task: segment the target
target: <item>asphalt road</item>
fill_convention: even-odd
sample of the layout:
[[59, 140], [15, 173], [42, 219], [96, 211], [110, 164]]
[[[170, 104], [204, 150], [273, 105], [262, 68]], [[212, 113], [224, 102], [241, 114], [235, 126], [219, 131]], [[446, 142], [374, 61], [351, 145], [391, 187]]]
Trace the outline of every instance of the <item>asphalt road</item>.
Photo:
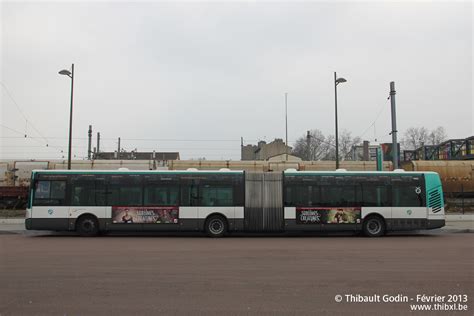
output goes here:
[[[467, 294], [468, 315], [472, 314], [474, 295], [473, 263], [474, 255], [474, 234], [440, 234], [393, 236], [374, 239], [358, 237], [235, 237], [220, 239], [201, 237], [113, 236], [90, 238], [60, 235], [38, 235], [11, 234], [0, 236], [0, 315], [116, 315], [213, 314], [323, 314], [332, 315], [340, 313], [372, 315], [389, 314], [410, 314], [410, 304], [416, 302], [416, 295], [434, 295]], [[348, 303], [345, 294], [378, 295], [402, 295], [415, 300], [401, 303]], [[335, 295], [344, 295], [341, 303], [335, 301]], [[448, 311], [429, 314], [449, 315]]]

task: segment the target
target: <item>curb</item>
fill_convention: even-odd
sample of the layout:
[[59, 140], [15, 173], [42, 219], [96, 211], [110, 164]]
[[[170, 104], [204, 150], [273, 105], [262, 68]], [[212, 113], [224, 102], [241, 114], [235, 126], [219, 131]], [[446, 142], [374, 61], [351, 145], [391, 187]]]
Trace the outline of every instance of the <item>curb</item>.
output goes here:
[[474, 221], [474, 214], [457, 214], [455, 215], [446, 215], [446, 221], [449, 222], [469, 221]]
[[474, 229], [441, 229], [442, 232], [449, 233], [474, 233]]
[[24, 218], [0, 218], [0, 224], [22, 224], [26, 221], [25, 220]]
[[0, 235], [8, 235], [19, 234], [23, 234], [24, 232], [25, 231], [11, 230], [13, 231], [2, 230], [4, 231], [0, 231]]

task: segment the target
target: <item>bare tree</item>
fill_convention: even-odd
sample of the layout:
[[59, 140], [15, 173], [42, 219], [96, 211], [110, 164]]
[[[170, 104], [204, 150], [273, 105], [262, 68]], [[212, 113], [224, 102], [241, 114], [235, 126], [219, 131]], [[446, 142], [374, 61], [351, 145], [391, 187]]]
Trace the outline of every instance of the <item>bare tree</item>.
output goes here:
[[445, 127], [440, 126], [435, 129], [431, 131], [428, 138], [429, 138], [429, 144], [433, 145], [437, 145], [441, 143], [447, 139], [447, 134], [444, 128]]
[[402, 139], [402, 144], [405, 149], [413, 150], [419, 148], [422, 144], [426, 144], [428, 140], [429, 134], [429, 130], [424, 127], [411, 127], [406, 130]]
[[305, 135], [298, 138], [295, 144], [293, 149], [292, 154], [301, 158], [305, 160], [320, 160], [324, 158], [327, 154], [328, 149], [331, 145], [330, 141], [328, 141], [322, 132], [318, 129], [310, 130], [309, 137]]
[[334, 135], [330, 135], [326, 137], [327, 141], [330, 145], [330, 147], [329, 145], [325, 154], [321, 160], [330, 160], [335, 161], [336, 156], [335, 153], [335, 137]]
[[[335, 139], [334, 135], [325, 136], [320, 130], [316, 129], [310, 131], [309, 139], [307, 135], [299, 137], [294, 145], [293, 154], [305, 160], [335, 160]], [[350, 131], [343, 130], [339, 137], [339, 155], [341, 160], [350, 159], [350, 152], [353, 146], [360, 143], [361, 141], [360, 137], [353, 138]]]
[[439, 126], [430, 132], [427, 128], [423, 127], [411, 127], [406, 130], [402, 139], [402, 144], [405, 149], [413, 150], [418, 148], [422, 146], [422, 144], [429, 145], [437, 145], [447, 139], [448, 137], [444, 127]]
[[[353, 146], [357, 144], [362, 143], [360, 137], [353, 138], [350, 131], [344, 130], [339, 134], [339, 156], [341, 161], [347, 160], [351, 160], [350, 153]], [[329, 146], [325, 156], [321, 160], [335, 160], [335, 154], [336, 150], [335, 149], [335, 135], [329, 135], [326, 139], [331, 145]]]
[[339, 137], [339, 155], [341, 158], [341, 160], [349, 160], [351, 159], [350, 154], [351, 151], [353, 146], [357, 144], [361, 143], [361, 138], [359, 137], [352, 138], [351, 132], [348, 131], [344, 129]]

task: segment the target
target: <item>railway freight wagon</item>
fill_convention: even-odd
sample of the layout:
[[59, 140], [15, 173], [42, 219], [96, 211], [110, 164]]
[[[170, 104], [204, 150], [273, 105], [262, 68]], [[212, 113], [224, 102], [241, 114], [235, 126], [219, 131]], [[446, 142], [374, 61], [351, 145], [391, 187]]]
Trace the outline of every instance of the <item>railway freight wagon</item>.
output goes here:
[[429, 171], [435, 172], [439, 174], [443, 187], [444, 193], [448, 196], [464, 197], [469, 198], [474, 198], [474, 160], [460, 161], [423, 161], [412, 161], [403, 163], [402, 166], [406, 171], [422, 172]]
[[369, 236], [383, 236], [387, 231], [429, 229], [445, 226], [442, 184], [435, 172], [350, 172], [341, 170], [329, 172], [287, 170], [283, 172], [265, 173], [249, 173], [225, 169], [217, 171], [200, 171], [195, 169], [179, 171], [133, 171], [127, 170], [77, 171], [33, 171], [26, 223], [26, 229], [37, 230], [76, 231], [85, 237], [108, 231], [205, 231], [209, 236], [220, 237], [235, 231], [258, 232], [321, 231], [360, 231]]

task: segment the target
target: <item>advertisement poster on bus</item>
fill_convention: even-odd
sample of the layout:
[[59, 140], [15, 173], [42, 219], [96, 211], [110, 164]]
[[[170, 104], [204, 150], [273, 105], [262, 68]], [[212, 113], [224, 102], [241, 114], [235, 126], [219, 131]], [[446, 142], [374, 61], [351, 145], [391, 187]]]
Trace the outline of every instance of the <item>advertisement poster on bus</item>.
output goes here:
[[177, 224], [178, 220], [179, 210], [177, 206], [161, 207], [138, 207], [128, 206], [124, 207], [120, 206], [112, 206], [112, 222], [115, 224], [123, 223], [130, 224]]
[[360, 223], [361, 215], [361, 207], [340, 207], [336, 208], [326, 207], [296, 207], [296, 220], [297, 224], [353, 224]]

